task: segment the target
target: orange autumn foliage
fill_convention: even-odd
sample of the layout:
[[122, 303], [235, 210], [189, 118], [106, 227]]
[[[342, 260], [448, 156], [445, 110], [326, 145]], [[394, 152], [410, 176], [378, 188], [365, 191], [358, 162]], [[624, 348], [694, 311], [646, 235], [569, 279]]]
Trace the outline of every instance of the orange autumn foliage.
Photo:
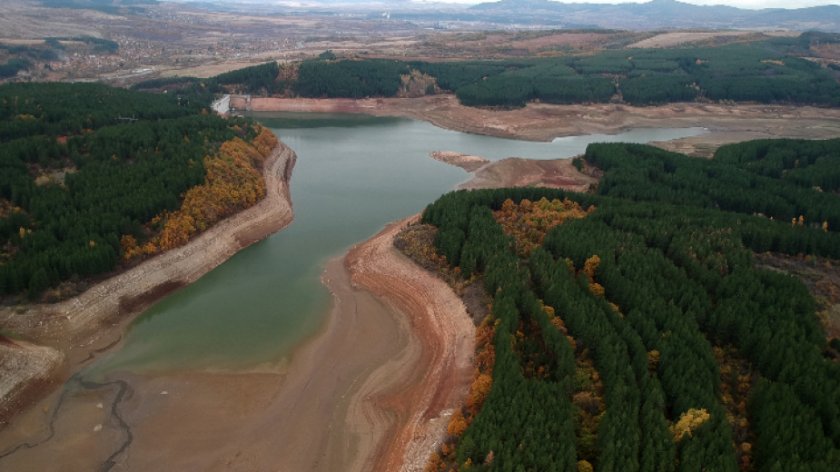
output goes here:
[[598, 267], [599, 267], [601, 261], [599, 255], [593, 255], [585, 261], [583, 270], [584, 274], [588, 277], [590, 281], [594, 280], [594, 277]]
[[599, 296], [597, 297], [602, 297], [605, 295], [605, 291], [604, 287], [600, 284], [596, 282], [592, 282], [589, 286], [589, 291], [594, 295]]
[[[479, 412], [492, 386], [492, 373], [495, 363], [495, 350], [493, 341], [495, 336], [495, 323], [488, 316], [476, 330], [476, 345], [474, 361], [475, 373], [464, 407], [456, 409], [447, 426], [448, 437], [430, 457], [424, 468], [424, 472], [437, 472], [459, 470], [464, 469], [465, 464], [458, 464], [456, 458], [457, 444], [460, 437], [466, 430]], [[492, 452], [485, 461], [486, 465], [493, 461]]]
[[581, 460], [576, 463], [577, 470], [579, 472], [593, 472], [594, 468], [591, 463], [585, 460]]
[[136, 239], [130, 235], [123, 235], [121, 239], [121, 246], [123, 258], [126, 260], [130, 260], [136, 257], [153, 255], [159, 252], [159, 249], [153, 241], [147, 241], [144, 245], [139, 245]]
[[487, 319], [477, 328], [476, 337], [476, 353], [474, 361], [478, 373], [491, 373], [495, 363], [495, 348], [493, 342], [495, 334], [495, 325]]
[[752, 470], [752, 443], [755, 439], [754, 431], [751, 430], [747, 405], [757, 375], [750, 363], [745, 359], [739, 356], [735, 348], [731, 346], [714, 346], [713, 351], [719, 369], [720, 375], [721, 401], [726, 409], [726, 419], [732, 427], [740, 469], [744, 471]]
[[429, 460], [426, 464], [424, 468], [424, 472], [441, 472], [446, 470], [446, 465], [443, 460], [441, 456], [441, 452], [436, 451], [432, 455]]
[[546, 305], [546, 308], [551, 308], [552, 316], [549, 316], [550, 323], [564, 335], [568, 341], [573, 350], [577, 350], [577, 343], [575, 339], [569, 334], [562, 317], [553, 314], [554, 309]]
[[239, 138], [234, 138], [221, 144], [218, 154], [204, 157], [205, 174], [205, 183], [191, 188], [185, 193], [180, 209], [173, 212], [165, 212], [155, 217], [147, 226], [153, 226], [162, 221], [162, 229], [141, 248], [133, 236], [127, 235], [121, 239], [123, 256], [126, 260], [142, 255], [149, 255], [184, 245], [196, 234], [205, 230], [217, 222], [260, 201], [266, 194], [265, 182], [260, 172], [268, 155], [277, 143], [276, 137], [267, 129], [260, 127], [257, 135], [250, 144]]
[[505, 233], [514, 237], [519, 254], [527, 256], [537, 247], [541, 245], [544, 238], [548, 231], [568, 219], [578, 219], [583, 218], [596, 209], [593, 205], [585, 210], [576, 202], [572, 201], [567, 198], [563, 200], [556, 199], [549, 201], [545, 197], [536, 202], [524, 198], [518, 205], [509, 199], [504, 202], [500, 210], [494, 212], [494, 217], [501, 226]]
[[681, 414], [679, 420], [671, 426], [671, 431], [674, 437], [675, 442], [679, 442], [686, 437], [692, 437], [694, 432], [701, 426], [710, 420], [711, 416], [706, 409], [700, 408], [691, 408]]
[[600, 257], [597, 255], [593, 255], [585, 261], [582, 271], [589, 281], [589, 286], [588, 288], [591, 293], [602, 298], [605, 294], [605, 288], [600, 284], [595, 281], [595, 275], [601, 261]]
[[130, 235], [123, 235], [120, 240], [123, 257], [124, 259], [129, 260], [135, 257], [143, 254], [143, 248], [138, 246], [138, 243], [135, 237]]
[[467, 403], [467, 407], [470, 411], [477, 412], [480, 407], [483, 403], [492, 386], [492, 377], [488, 374], [482, 373], [475, 377], [471, 385]]
[[466, 420], [460, 410], [461, 409], [457, 409], [451, 418], [447, 429], [447, 433], [452, 437], [460, 437], [467, 428], [468, 424]]
[[267, 157], [278, 144], [278, 139], [272, 132], [265, 128], [261, 127], [260, 126], [258, 135], [252, 140], [252, 144], [262, 156]]

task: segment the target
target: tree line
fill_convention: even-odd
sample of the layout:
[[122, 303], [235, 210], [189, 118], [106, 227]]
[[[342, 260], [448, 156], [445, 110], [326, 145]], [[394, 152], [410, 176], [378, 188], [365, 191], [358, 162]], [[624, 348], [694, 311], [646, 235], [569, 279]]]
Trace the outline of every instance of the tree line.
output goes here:
[[559, 104], [621, 102], [636, 105], [648, 105], [699, 100], [728, 101], [835, 106], [840, 104], [840, 86], [836, 72], [800, 58], [801, 48], [791, 47], [791, 41], [772, 40], [763, 42], [722, 46], [668, 49], [636, 49], [608, 50], [585, 56], [484, 61], [425, 62], [376, 59], [338, 59], [331, 53], [288, 66], [290, 73], [285, 73], [273, 62], [236, 71], [208, 79], [183, 78], [151, 80], [137, 85], [140, 89], [157, 88], [220, 92], [224, 86], [247, 94], [285, 94], [314, 98], [340, 98], [393, 97], [399, 92], [401, 77], [416, 71], [433, 77], [440, 89], [454, 94], [466, 106], [519, 107], [533, 101]]
[[[840, 367], [825, 356], [828, 343], [816, 316], [814, 300], [798, 279], [757, 267], [752, 254], [769, 250], [836, 258], [840, 240], [832, 227], [791, 221], [784, 212], [773, 218], [761, 198], [769, 195], [764, 179], [775, 182], [777, 193], [796, 190], [787, 205], [816, 205], [829, 214], [833, 207], [809, 178], [789, 177], [784, 168], [806, 171], [829, 157], [836, 142], [751, 141], [722, 148], [714, 161], [702, 161], [636, 144], [591, 145], [583, 159], [604, 167], [605, 177], [597, 195], [572, 194], [548, 189], [508, 189], [452, 192], [425, 209], [422, 220], [437, 227], [436, 249], [467, 278], [478, 275], [493, 300], [490, 324], [494, 326], [496, 359], [486, 403], [456, 440], [456, 451], [435, 469], [514, 470], [785, 470], [832, 471], [840, 461]], [[594, 449], [576, 411], [591, 407], [580, 394], [580, 356], [591, 356], [603, 386], [604, 413], [599, 414]], [[741, 376], [739, 389], [727, 388], [720, 353], [730, 349], [753, 375]], [[587, 211], [574, 217], [559, 216], [572, 205]], [[789, 162], [786, 157], [802, 144], [800, 157]], [[619, 184], [608, 182], [624, 174], [632, 175]], [[526, 211], [532, 216], [512, 218], [508, 214]], [[540, 243], [523, 252], [523, 241]]]
[[224, 142], [239, 138], [251, 143], [259, 133], [257, 125], [241, 119], [227, 120], [199, 111], [198, 106], [180, 104], [176, 97], [135, 92], [91, 84], [13, 84], [0, 87], [0, 249], [0, 293], [9, 295], [25, 293], [33, 297], [63, 281], [92, 277], [114, 270], [123, 258], [121, 239], [127, 234], [142, 244], [153, 237], [167, 221], [159, 221], [159, 228], [148, 223], [164, 212], [177, 210], [188, 190], [204, 183], [207, 174], [206, 157], [216, 154]]

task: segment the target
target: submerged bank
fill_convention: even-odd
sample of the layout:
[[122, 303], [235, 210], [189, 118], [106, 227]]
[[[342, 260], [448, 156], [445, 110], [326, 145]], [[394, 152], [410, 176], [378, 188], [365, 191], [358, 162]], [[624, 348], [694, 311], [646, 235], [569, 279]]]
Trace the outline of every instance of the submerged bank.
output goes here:
[[[264, 164], [263, 173], [267, 190], [266, 197], [257, 204], [218, 223], [183, 246], [152, 258], [126, 271], [97, 284], [78, 296], [59, 303], [0, 308], [0, 325], [17, 335], [49, 347], [48, 364], [34, 360], [26, 362], [39, 368], [16, 368], [22, 363], [1, 364], [4, 390], [0, 392], [0, 421], [4, 421], [47, 393], [51, 388], [98, 354], [117, 343], [129, 322], [152, 304], [177, 289], [193, 282], [244, 248], [283, 228], [292, 221], [293, 213], [289, 190], [289, 183], [296, 158], [295, 152], [280, 142]], [[42, 385], [35, 391], [31, 388], [32, 384]], [[34, 356], [39, 351], [30, 349]]]

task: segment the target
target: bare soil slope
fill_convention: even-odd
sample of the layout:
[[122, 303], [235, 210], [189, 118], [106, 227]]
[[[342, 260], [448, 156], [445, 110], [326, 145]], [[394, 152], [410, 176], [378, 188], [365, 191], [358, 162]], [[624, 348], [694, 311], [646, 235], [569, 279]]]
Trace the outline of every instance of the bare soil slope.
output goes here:
[[[387, 364], [376, 371], [361, 387], [362, 396], [379, 400], [366, 408], [362, 404], [362, 412], [368, 409], [370, 418], [376, 418], [375, 409], [383, 410], [392, 419], [374, 457], [373, 466], [362, 470], [422, 471], [429, 455], [443, 438], [447, 421], [453, 410], [463, 402], [471, 379], [475, 328], [461, 300], [445, 282], [415, 264], [394, 247], [394, 237], [412, 220], [406, 220], [389, 226], [376, 236], [351, 250], [347, 257], [347, 266], [354, 284], [377, 295], [406, 315], [419, 350], [416, 360], [402, 365], [397, 373], [390, 372]], [[393, 386], [384, 391], [380, 385], [386, 378]]]

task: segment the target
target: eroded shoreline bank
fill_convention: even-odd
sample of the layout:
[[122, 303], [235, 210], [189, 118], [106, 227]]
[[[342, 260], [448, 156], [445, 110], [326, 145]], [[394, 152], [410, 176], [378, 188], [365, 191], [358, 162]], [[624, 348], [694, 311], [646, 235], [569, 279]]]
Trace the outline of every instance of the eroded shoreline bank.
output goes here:
[[[394, 239], [401, 230], [420, 217], [416, 216], [389, 225], [377, 235], [352, 249], [346, 257], [346, 265], [355, 285], [374, 294], [388, 303], [408, 319], [414, 343], [403, 348], [403, 355], [413, 355], [416, 360], [405, 362], [402, 368], [395, 369], [388, 363], [376, 370], [364, 383], [356, 402], [372, 402], [368, 408], [391, 417], [390, 424], [381, 423], [385, 433], [368, 464], [373, 466], [357, 470], [389, 470], [422, 471], [430, 454], [442, 439], [450, 416], [464, 401], [473, 373], [472, 361], [475, 335], [475, 327], [462, 301], [444, 281], [411, 261], [394, 247]], [[365, 417], [376, 417], [369, 412]]]
[[[474, 328], [466, 315], [460, 316], [459, 300], [448, 286], [399, 254], [390, 243], [399, 226], [395, 224], [350, 251], [345, 258], [328, 263], [324, 278], [334, 297], [335, 306], [320, 332], [296, 349], [288, 365], [251, 372], [172, 372], [160, 375], [115, 374], [110, 380], [130, 385], [133, 393], [119, 407], [133, 434], [133, 442], [120, 467], [144, 470], [165, 465], [194, 470], [422, 470], [428, 456], [445, 433], [448, 412], [457, 407], [467, 388], [471, 371]], [[393, 110], [399, 102], [377, 109], [379, 100], [363, 101], [364, 110], [319, 100], [319, 104], [285, 111], [357, 112], [427, 119], [437, 125], [472, 132], [480, 118], [470, 118], [466, 124], [448, 126], [419, 115], [398, 114]], [[561, 184], [567, 169], [541, 167], [532, 173], [548, 177], [549, 184]], [[93, 340], [90, 346], [73, 350], [89, 355], [119, 340], [119, 336]], [[674, 126], [674, 119], [659, 117], [658, 121], [594, 131], [616, 132], [633, 127]], [[726, 135], [721, 129], [712, 132], [740, 140], [738, 133], [772, 133], [769, 127], [751, 129], [743, 123], [740, 130]], [[81, 413], [98, 404], [91, 400], [73, 405], [69, 417], [88, 418]], [[525, 120], [507, 131], [491, 125], [489, 135], [525, 138], [501, 133], [525, 127]], [[111, 335], [125, 330], [118, 320], [104, 320]], [[828, 118], [821, 132], [836, 131], [840, 116]], [[115, 392], [103, 390], [96, 398], [108, 404]], [[103, 424], [100, 419], [88, 419], [87, 431]], [[90, 451], [98, 451], [95, 437], [86, 438]], [[782, 118], [771, 118], [767, 123], [780, 127]], [[28, 460], [38, 460], [38, 451], [32, 450]], [[795, 129], [806, 133], [809, 121]], [[541, 108], [530, 106], [526, 117]], [[549, 134], [548, 124], [537, 130]], [[113, 430], [109, 440], [119, 436], [119, 431]], [[676, 148], [686, 141], [666, 144]], [[489, 175], [505, 185], [509, 181]], [[435, 308], [436, 300], [449, 300]], [[108, 456], [103, 451], [91, 459]], [[165, 295], [167, 285], [158, 286]], [[441, 113], [433, 107], [429, 114]], [[71, 457], [76, 451], [63, 451]]]
[[[115, 371], [93, 389], [72, 392], [65, 398], [52, 398], [50, 404], [60, 403], [61, 413], [53, 416], [48, 429], [43, 425], [47, 410], [27, 413], [19, 439], [34, 438], [35, 447], [23, 449], [1, 462], [4, 466], [34, 466], [42, 470], [56, 470], [56, 462], [81, 470], [98, 469], [131, 432], [130, 446], [113, 460], [119, 470], [151, 470], [163, 467], [184, 470], [281, 470], [312, 471], [423, 470], [428, 454], [442, 438], [451, 412], [462, 402], [471, 381], [474, 327], [460, 299], [443, 281], [413, 263], [393, 246], [393, 240], [410, 219], [388, 225], [384, 230], [328, 263], [321, 279], [333, 295], [333, 308], [323, 327], [293, 352], [289, 362], [242, 371], [177, 371], [143, 374]], [[118, 411], [122, 426], [114, 422], [108, 411]], [[120, 392], [128, 392], [117, 403]]]
[[559, 105], [532, 103], [520, 109], [505, 110], [465, 107], [452, 95], [435, 95], [418, 98], [342, 99], [297, 99], [252, 97], [247, 110], [257, 112], [299, 112], [358, 113], [376, 116], [393, 116], [424, 120], [442, 128], [483, 135], [535, 141], [550, 141], [558, 137], [591, 134], [617, 134], [631, 129], [644, 128], [674, 128], [705, 127], [710, 131], [704, 135], [655, 144], [666, 149], [708, 158], [720, 145], [753, 139], [784, 137], [810, 139], [824, 139], [840, 135], [840, 109], [804, 106], [702, 103], [686, 103], [641, 107], [617, 104]]
[[[20, 338], [31, 340], [46, 349], [41, 355], [49, 358], [50, 362], [28, 361], [21, 357], [23, 343], [12, 341], [1, 346], [2, 352], [0, 393], [0, 428], [12, 416], [42, 397], [92, 358], [118, 343], [129, 322], [152, 304], [174, 290], [193, 282], [244, 248], [285, 227], [294, 219], [288, 183], [296, 160], [295, 152], [280, 142], [264, 164], [263, 173], [267, 190], [266, 197], [257, 204], [218, 223], [185, 245], [152, 258], [126, 271], [97, 284], [78, 296], [59, 303], [0, 308], [0, 325]], [[38, 353], [30, 348], [23, 356]], [[25, 368], [28, 364], [37, 368]]]

